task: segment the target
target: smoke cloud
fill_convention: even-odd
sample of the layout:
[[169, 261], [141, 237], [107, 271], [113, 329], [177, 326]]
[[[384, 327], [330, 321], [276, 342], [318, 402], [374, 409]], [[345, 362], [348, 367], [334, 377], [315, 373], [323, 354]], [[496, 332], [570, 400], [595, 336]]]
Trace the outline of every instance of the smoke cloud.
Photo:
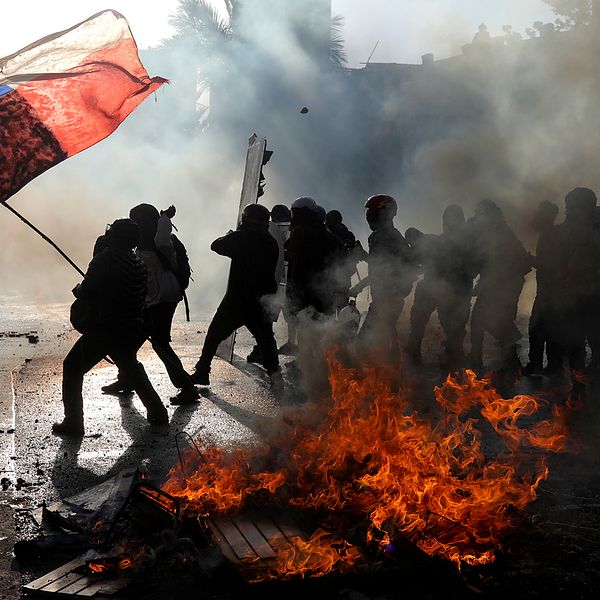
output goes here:
[[[600, 189], [596, 158], [598, 151], [598, 79], [593, 67], [594, 34], [589, 27], [523, 41], [495, 37], [487, 46], [470, 45], [462, 55], [424, 65], [368, 65], [365, 69], [342, 70], [333, 68], [327, 57], [329, 3], [321, 1], [290, 3], [250, 0], [240, 3], [228, 35], [217, 34], [204, 44], [185, 37], [141, 54], [149, 72], [171, 78], [171, 83], [149, 99], [107, 140], [45, 173], [9, 201], [61, 245], [84, 270], [88, 264], [95, 239], [107, 225], [142, 201], [164, 208], [174, 203], [179, 211], [174, 221], [189, 252], [194, 276], [190, 294], [194, 311], [213, 311], [224, 289], [229, 261], [209, 252], [210, 241], [234, 227], [241, 188], [247, 139], [253, 132], [266, 136], [274, 157], [265, 169], [268, 184], [262, 201], [268, 206], [291, 203], [298, 195], [311, 195], [328, 210], [340, 208], [349, 227], [365, 242], [368, 233], [363, 210], [364, 200], [373, 193], [391, 193], [399, 201], [398, 229], [414, 226], [426, 232], [440, 233], [442, 209], [453, 202], [461, 205], [469, 217], [476, 202], [485, 197], [496, 201], [529, 250], [534, 247], [528, 219], [540, 199], [561, 203], [566, 192], [577, 185]], [[0, 256], [1, 293], [22, 293], [38, 300], [67, 301], [79, 276], [52, 250], [6, 211], [0, 211], [4, 250]], [[198, 82], [210, 82], [210, 115], [200, 122]]]

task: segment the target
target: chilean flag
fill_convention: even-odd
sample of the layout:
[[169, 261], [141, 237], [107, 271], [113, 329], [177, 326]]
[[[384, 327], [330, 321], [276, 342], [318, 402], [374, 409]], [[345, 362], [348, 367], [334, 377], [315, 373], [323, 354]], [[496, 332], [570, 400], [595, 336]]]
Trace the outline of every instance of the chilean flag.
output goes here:
[[116, 11], [106, 10], [67, 30], [50, 35], [5, 58], [0, 58], [0, 203], [5, 201], [31, 180], [54, 165], [106, 138], [146, 97], [168, 81], [160, 77], [149, 77], [139, 58], [136, 44], [126, 19]]

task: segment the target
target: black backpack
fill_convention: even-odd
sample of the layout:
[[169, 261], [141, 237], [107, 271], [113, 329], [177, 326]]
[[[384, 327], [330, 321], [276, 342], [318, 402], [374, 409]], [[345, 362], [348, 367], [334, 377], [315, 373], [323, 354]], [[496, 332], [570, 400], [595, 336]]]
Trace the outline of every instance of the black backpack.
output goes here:
[[159, 252], [157, 253], [162, 262], [165, 267], [173, 272], [178, 282], [183, 295], [186, 313], [186, 320], [190, 322], [190, 312], [188, 299], [185, 292], [190, 283], [192, 270], [190, 266], [188, 254], [184, 245], [175, 234], [171, 234], [172, 239], [176, 256], [177, 269], [173, 269], [166, 257]]
[[191, 269], [188, 256], [187, 251], [184, 245], [175, 234], [172, 234], [172, 238], [176, 255], [177, 268], [174, 272], [183, 293], [188, 288], [190, 283], [192, 270]]

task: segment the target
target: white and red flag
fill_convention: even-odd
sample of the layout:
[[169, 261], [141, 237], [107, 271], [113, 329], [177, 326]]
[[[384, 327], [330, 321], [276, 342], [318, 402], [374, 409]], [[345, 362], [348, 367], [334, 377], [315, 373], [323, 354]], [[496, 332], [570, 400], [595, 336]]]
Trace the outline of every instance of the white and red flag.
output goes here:
[[105, 10], [69, 29], [47, 36], [11, 55], [0, 59], [0, 203], [4, 201], [38, 175], [63, 160], [89, 147], [110, 135], [143, 100], [168, 80], [161, 77], [150, 77], [139, 59], [137, 47], [126, 19], [116, 11]]

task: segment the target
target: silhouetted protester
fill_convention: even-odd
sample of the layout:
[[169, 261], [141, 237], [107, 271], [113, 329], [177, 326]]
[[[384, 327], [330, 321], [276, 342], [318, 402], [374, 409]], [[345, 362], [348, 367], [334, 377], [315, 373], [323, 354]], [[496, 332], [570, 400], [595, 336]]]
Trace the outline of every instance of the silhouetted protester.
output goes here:
[[424, 277], [416, 284], [413, 304], [410, 314], [410, 332], [406, 352], [414, 364], [422, 363], [421, 346], [427, 324], [432, 314], [438, 307], [438, 301], [440, 294], [439, 283], [435, 267], [435, 255], [438, 236], [430, 234], [426, 234], [415, 228], [408, 228], [405, 233], [405, 238], [412, 251], [415, 265]]
[[524, 283], [524, 276], [531, 269], [532, 259], [506, 222], [500, 208], [491, 200], [482, 200], [477, 205], [474, 216], [470, 221], [470, 233], [473, 237], [473, 252], [480, 278], [473, 293], [477, 298], [471, 315], [471, 366], [476, 369], [481, 369], [483, 365], [482, 351], [485, 331], [489, 332], [499, 343], [503, 368], [509, 370], [521, 368], [516, 345], [521, 335], [515, 324], [519, 299]]
[[[327, 213], [325, 221], [328, 230], [339, 239], [342, 243], [340, 255], [334, 275], [334, 282], [336, 287], [335, 294], [335, 306], [338, 313], [349, 305], [349, 293], [352, 275], [357, 272], [357, 263], [364, 258], [365, 252], [353, 233], [347, 227], [343, 222], [343, 217], [340, 211], [336, 210], [332, 210]], [[353, 310], [347, 312], [354, 313]]]
[[[140, 229], [140, 242], [137, 249], [137, 255], [144, 261], [148, 273], [144, 315], [144, 329], [153, 349], [164, 364], [173, 386], [180, 390], [178, 394], [171, 398], [171, 403], [176, 405], [192, 403], [199, 397], [199, 393], [171, 345], [171, 331], [174, 314], [178, 304], [183, 298], [184, 289], [189, 281], [189, 265], [184, 254], [186, 249], [176, 251], [176, 243], [181, 248], [181, 242], [173, 238], [171, 219], [175, 216], [176, 210], [174, 206], [160, 212], [153, 206], [145, 203], [133, 207], [130, 212], [130, 218], [137, 223]], [[120, 373], [117, 381], [102, 388], [105, 393], [128, 393], [132, 386]]]
[[536, 278], [537, 290], [529, 322], [529, 361], [524, 370], [528, 374], [540, 374], [543, 370], [544, 351], [546, 351], [547, 364], [545, 372], [551, 374], [562, 370], [562, 354], [554, 333], [556, 314], [555, 301], [563, 292], [561, 283], [557, 276], [557, 235], [554, 225], [559, 210], [557, 205], [548, 201], [541, 201], [534, 217], [533, 226], [539, 234], [534, 261], [534, 266], [536, 270]]
[[[600, 308], [592, 313], [590, 324], [587, 331], [587, 338], [591, 353], [590, 368], [596, 376], [600, 374]], [[596, 206], [594, 210], [594, 226], [598, 236], [600, 234], [600, 207]], [[600, 307], [600, 288], [596, 285], [594, 294], [595, 298], [593, 302], [596, 307]]]
[[465, 365], [464, 344], [467, 323], [470, 315], [473, 290], [473, 281], [476, 274], [476, 268], [469, 241], [463, 210], [459, 205], [449, 205], [443, 213], [443, 232], [439, 237], [436, 245], [435, 264], [436, 273], [441, 285], [441, 292], [438, 299], [438, 314], [445, 337], [445, 349], [448, 369], [456, 369]]
[[[283, 240], [283, 244], [280, 248], [278, 263], [276, 274], [281, 268], [282, 276], [279, 280], [278, 294], [284, 318], [286, 322], [288, 339], [279, 349], [280, 354], [295, 354], [297, 351], [297, 332], [298, 326], [297, 319], [291, 313], [288, 306], [287, 299], [288, 265], [285, 254], [285, 244], [290, 237], [292, 216], [290, 209], [284, 205], [275, 205], [271, 212], [271, 219], [272, 225], [276, 226], [279, 231], [279, 239]], [[270, 232], [272, 228], [270, 225]]]
[[[136, 353], [144, 339], [143, 326], [143, 311], [146, 292], [146, 267], [133, 251], [139, 241], [139, 226], [130, 219], [119, 219], [109, 226], [102, 242], [103, 246], [93, 258], [82, 282], [74, 291], [77, 298], [72, 308], [72, 322], [82, 334], [64, 360], [63, 367], [62, 396], [64, 405], [65, 417], [62, 422], [53, 424], [54, 434], [82, 436], [84, 431], [82, 387], [84, 375], [106, 356], [110, 357], [130, 383], [147, 410], [147, 419], [151, 424], [168, 425], [168, 413], [150, 382], [142, 364], [137, 361]], [[79, 307], [77, 314], [84, 317], [75, 323], [75, 305]]]
[[481, 23], [478, 28], [478, 32], [474, 36], [472, 44], [479, 48], [483, 48], [487, 49], [491, 46], [492, 40], [491, 36], [485, 23]]
[[368, 276], [351, 289], [350, 293], [354, 297], [366, 284], [370, 286], [372, 300], [366, 317], [359, 332], [359, 344], [382, 352], [394, 361], [399, 357], [399, 347], [396, 324], [404, 306], [405, 299], [409, 294], [417, 275], [411, 249], [402, 235], [394, 226], [393, 220], [397, 213], [397, 204], [393, 197], [381, 194], [370, 197], [365, 204], [367, 221], [373, 233], [369, 236]]
[[263, 365], [269, 375], [273, 386], [278, 389], [282, 384], [277, 349], [273, 331], [272, 321], [268, 311], [268, 303], [277, 291], [277, 284], [275, 277], [278, 259], [278, 244], [268, 231], [270, 214], [266, 207], [256, 204], [250, 204], [243, 210], [241, 222], [237, 230], [229, 232], [212, 243], [211, 249], [218, 254], [231, 258], [231, 267], [226, 293], [213, 318], [206, 335], [201, 355], [196, 365], [192, 378], [195, 383], [201, 385], [208, 385], [211, 363], [219, 344], [241, 326], [245, 326], [255, 338], [261, 352]]
[[[287, 265], [285, 261], [284, 249], [284, 245], [289, 237], [290, 233], [291, 211], [284, 205], [275, 205], [270, 212], [270, 220], [268, 230], [277, 243], [278, 247], [278, 260], [275, 272], [275, 278], [278, 285], [277, 292], [273, 298], [269, 310], [273, 323], [276, 323], [282, 311], [288, 327], [288, 344], [292, 344], [289, 340], [292, 336], [295, 346], [296, 334], [296, 324], [291, 325], [286, 317], [285, 296], [287, 272]], [[247, 357], [247, 361], [253, 363], [262, 363], [262, 357], [258, 345], [255, 345], [250, 353]], [[279, 350], [279, 352], [289, 352], [293, 351], [292, 347], [284, 345]]]
[[303, 311], [308, 311], [313, 316], [335, 314], [335, 290], [332, 284], [330, 268], [339, 256], [341, 241], [327, 230], [321, 218], [315, 201], [308, 197], [299, 197], [292, 205], [292, 217], [290, 237], [285, 244], [285, 250], [288, 266], [287, 302], [290, 313], [296, 317]]
[[452, 370], [462, 367], [465, 363], [464, 344], [473, 288], [474, 268], [466, 233], [464, 213], [459, 205], [449, 205], [443, 213], [443, 233], [438, 236], [424, 234], [413, 228], [407, 230], [406, 237], [423, 272], [423, 278], [416, 286], [413, 306], [411, 310], [411, 327], [407, 349], [407, 353], [415, 364], [421, 363], [421, 346], [426, 326], [432, 314], [436, 309], [445, 337], [446, 366]]
[[325, 222], [328, 230], [343, 241], [348, 250], [352, 250], [356, 244], [356, 240], [355, 236], [347, 227], [343, 222], [343, 216], [339, 210], [331, 210], [326, 215]]
[[600, 294], [600, 236], [594, 221], [597, 198], [592, 190], [585, 188], [576, 188], [567, 194], [565, 199], [566, 215], [564, 223], [556, 227], [558, 249], [556, 266], [561, 292], [557, 297], [558, 315], [556, 331], [560, 344], [568, 358], [570, 370], [582, 372], [585, 367], [585, 344], [586, 338], [595, 326], [598, 310], [598, 298]]

